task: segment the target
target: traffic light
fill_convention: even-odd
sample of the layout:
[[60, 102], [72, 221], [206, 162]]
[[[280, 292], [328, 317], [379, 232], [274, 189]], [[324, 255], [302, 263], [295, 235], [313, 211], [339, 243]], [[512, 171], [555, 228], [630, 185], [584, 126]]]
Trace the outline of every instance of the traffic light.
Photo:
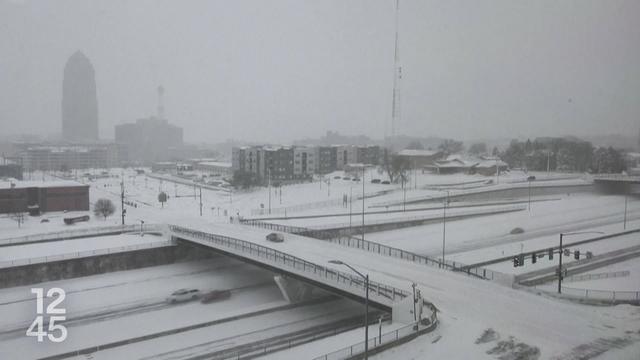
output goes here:
[[574, 258], [575, 260], [579, 260], [580, 256], [580, 252], [579, 250], [575, 250], [574, 253]]
[[513, 259], [513, 266], [516, 267], [520, 266], [519, 263], [519, 258], [518, 256], [514, 256]]
[[538, 254], [534, 253], [532, 255], [532, 262], [534, 265], [537, 261], [537, 255]]
[[524, 266], [525, 259], [524, 254], [520, 254], [519, 257], [519, 266]]
[[565, 256], [570, 256], [570, 250], [568, 249], [564, 249], [563, 253], [564, 255]]
[[587, 251], [586, 253], [586, 257], [587, 259], [591, 259], [593, 257], [593, 253], [591, 251]]
[[548, 251], [548, 256], [549, 260], [553, 260], [553, 256], [554, 252], [553, 248], [549, 248]]

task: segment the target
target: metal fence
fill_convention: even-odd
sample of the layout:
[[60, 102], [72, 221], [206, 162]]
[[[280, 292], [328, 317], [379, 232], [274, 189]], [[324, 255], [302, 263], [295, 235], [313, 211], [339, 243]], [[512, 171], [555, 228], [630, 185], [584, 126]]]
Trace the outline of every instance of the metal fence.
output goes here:
[[581, 289], [576, 288], [562, 287], [562, 293], [565, 295], [583, 298], [586, 299], [605, 300], [614, 302], [617, 301], [640, 301], [640, 291], [613, 291], [603, 290]]
[[582, 300], [594, 300], [615, 303], [621, 302], [622, 303], [627, 303], [640, 304], [640, 291], [617, 291], [605, 290], [583, 289], [566, 287], [562, 286], [562, 293], [560, 294], [552, 290], [550, 286], [534, 286], [533, 288], [537, 291], [542, 291], [550, 296], [562, 298], [572, 298]]
[[459, 262], [435, 259], [397, 248], [366, 240], [361, 239], [347, 235], [346, 237], [337, 230], [322, 230], [268, 223], [262, 221], [248, 219], [250, 220], [242, 220], [243, 224], [267, 229], [275, 231], [283, 232], [325, 240], [344, 246], [361, 249], [370, 252], [410, 261], [421, 264], [438, 267], [497, 282], [509, 286], [513, 285], [514, 279], [514, 275], [502, 273], [480, 267], [468, 268], [467, 265]]
[[[429, 319], [429, 323], [426, 327], [420, 328], [418, 323], [413, 323], [400, 328], [369, 339], [367, 340], [368, 350], [373, 352], [378, 347], [388, 345], [409, 336], [414, 336], [418, 333], [423, 333], [432, 331], [436, 327], [438, 322], [436, 313], [434, 311]], [[338, 360], [347, 359], [360, 354], [364, 353], [365, 341], [362, 341], [352, 345], [315, 358], [312, 360]]]
[[[228, 250], [232, 252], [239, 253], [248, 258], [261, 258], [263, 263], [275, 263], [280, 268], [288, 268], [297, 272], [305, 272], [305, 277], [322, 279], [344, 288], [360, 287], [364, 297], [365, 285], [363, 278], [313, 263], [289, 254], [264, 246], [250, 242], [225, 236], [207, 233], [174, 225], [169, 225], [169, 230], [174, 233], [176, 237], [187, 236], [187, 240], [197, 239], [198, 244], [202, 242], [217, 245], [213, 248], [218, 248], [223, 251]], [[373, 281], [369, 281], [369, 293], [375, 297], [380, 297], [392, 302], [402, 299], [410, 295], [409, 292], [388, 285]]]
[[65, 260], [103, 255], [140, 250], [175, 245], [171, 240], [156, 242], [110, 248], [73, 252], [55, 255], [29, 258], [4, 261], [0, 262], [0, 268], [5, 268], [21, 266], [42, 263], [46, 263]]
[[[510, 205], [478, 210], [476, 209], [464, 211], [455, 211], [447, 215], [447, 220], [453, 220], [459, 217], [464, 217], [478, 215], [484, 215], [497, 214], [507, 212], [521, 211], [527, 209], [526, 205]], [[439, 214], [416, 216], [395, 217], [382, 220], [371, 220], [365, 222], [365, 226], [408, 222], [419, 221], [440, 220], [444, 217], [438, 213]], [[351, 225], [347, 222], [343, 223], [331, 224], [316, 226], [310, 229], [314, 230], [318, 230], [340, 228], [347, 228]], [[353, 228], [358, 228], [362, 225], [352, 225]], [[355, 213], [354, 218], [360, 214]]]
[[575, 282], [601, 279], [621, 277], [626, 277], [630, 275], [630, 271], [625, 270], [623, 271], [610, 272], [600, 273], [588, 274], [574, 275], [563, 279], [564, 282]]
[[[343, 205], [344, 203], [343, 199], [339, 198], [340, 199], [333, 199], [289, 206], [285, 207], [271, 208], [271, 210], [263, 208], [253, 209], [249, 212], [251, 216], [272, 214], [284, 214], [309, 210]], [[369, 198], [383, 195], [391, 191], [389, 190], [384, 190], [371, 193], [365, 193], [365, 198]], [[358, 195], [354, 195], [353, 201], [362, 199], [362, 194]]]
[[92, 227], [77, 229], [72, 229], [61, 231], [35, 234], [9, 238], [0, 239], [0, 246], [15, 245], [15, 244], [39, 242], [68, 239], [82, 237], [86, 237], [109, 234], [116, 234], [126, 232], [134, 232], [138, 231], [149, 232], [163, 231], [162, 225], [156, 224], [145, 224], [141, 226], [139, 225], [123, 225], [99, 227]]

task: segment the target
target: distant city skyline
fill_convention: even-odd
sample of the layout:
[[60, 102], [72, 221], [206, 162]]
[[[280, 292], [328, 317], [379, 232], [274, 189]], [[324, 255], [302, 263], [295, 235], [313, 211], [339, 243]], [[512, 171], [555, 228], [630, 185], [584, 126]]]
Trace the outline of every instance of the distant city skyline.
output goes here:
[[[95, 67], [102, 139], [114, 139], [114, 126], [157, 113], [157, 86], [164, 85], [166, 119], [184, 129], [185, 142], [219, 142], [229, 139], [283, 143], [306, 137], [319, 137], [329, 129], [352, 135], [363, 134], [379, 140], [389, 133], [393, 79], [394, 1], [312, 2], [286, 0], [221, 4], [204, 1], [178, 2], [74, 1], [50, 2], [0, 1], [1, 47], [0, 73], [0, 124], [4, 134], [36, 133], [42, 135], [59, 133], [62, 72], [66, 59], [78, 49], [87, 55]], [[463, 139], [612, 134], [636, 134], [640, 126], [640, 74], [637, 65], [640, 54], [640, 32], [634, 16], [640, 12], [638, 1], [562, 1], [517, 2], [497, 0], [490, 3], [466, 2], [426, 2], [402, 0], [400, 16], [400, 49], [403, 69], [402, 112], [397, 134]]]

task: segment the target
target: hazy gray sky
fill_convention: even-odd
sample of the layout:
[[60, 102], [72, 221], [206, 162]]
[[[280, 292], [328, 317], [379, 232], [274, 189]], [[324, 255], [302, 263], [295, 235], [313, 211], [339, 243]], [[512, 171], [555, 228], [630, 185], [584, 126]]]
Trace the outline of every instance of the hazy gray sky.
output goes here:
[[[80, 49], [90, 58], [96, 70], [101, 138], [113, 138], [113, 125], [156, 113], [156, 87], [162, 83], [166, 90], [166, 113], [171, 122], [184, 127], [186, 141], [220, 141], [228, 138], [282, 142], [305, 136], [316, 137], [331, 129], [350, 134], [362, 133], [380, 139], [390, 127], [393, 74], [394, 0], [313, 0], [155, 1], [146, 0], [64, 1], [0, 1], [0, 127], [3, 133], [59, 133], [61, 128], [60, 109], [63, 67], [69, 55]], [[400, 0], [400, 54], [403, 67], [401, 133], [426, 136], [435, 135], [461, 138], [527, 136], [558, 134], [637, 133], [640, 122], [640, 1], [636, 0], [435, 1]]]

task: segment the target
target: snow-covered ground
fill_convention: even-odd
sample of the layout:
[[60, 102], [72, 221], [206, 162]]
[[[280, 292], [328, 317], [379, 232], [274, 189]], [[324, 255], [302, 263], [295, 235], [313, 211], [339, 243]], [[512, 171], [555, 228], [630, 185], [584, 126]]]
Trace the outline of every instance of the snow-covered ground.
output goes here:
[[[579, 231], [600, 226], [615, 225], [607, 231], [623, 231], [622, 223], [624, 214], [624, 196], [605, 196], [590, 194], [565, 196], [561, 200], [532, 203], [531, 212], [524, 211], [485, 216], [450, 222], [446, 223], [446, 252], [449, 256], [508, 243], [516, 244], [518, 253], [520, 245], [531, 239], [548, 236], [552, 239], [556, 238], [560, 232]], [[365, 239], [425, 255], [441, 256], [442, 248], [443, 224], [441, 223], [368, 234]], [[627, 229], [640, 227], [640, 201], [629, 199], [627, 215]], [[478, 261], [485, 260], [502, 256], [502, 248], [477, 257]], [[513, 235], [509, 233], [516, 227], [521, 227], [525, 233]], [[578, 241], [580, 237], [568, 237], [567, 242]], [[462, 257], [469, 262], [473, 262], [477, 258]], [[510, 254], [505, 250], [505, 255]]]
[[128, 234], [101, 236], [60, 241], [29, 244], [4, 247], [0, 253], [0, 263], [18, 260], [60, 255], [81, 252], [105, 249], [116, 249], [120, 247], [158, 243], [168, 241], [165, 237], [148, 234], [144, 236], [133, 234]]
[[[527, 349], [541, 358], [580, 358], [589, 349], [610, 349], [603, 357], [637, 359], [640, 340], [640, 310], [633, 306], [595, 307], [576, 304], [512, 289], [466, 276], [316, 240], [290, 236], [282, 245], [264, 242], [264, 230], [229, 224], [229, 216], [238, 214], [248, 216], [252, 210], [268, 204], [268, 189], [227, 192], [202, 189], [203, 217], [199, 215], [199, 198], [178, 196], [194, 195], [193, 187], [147, 178], [130, 170], [112, 170], [113, 175], [124, 174], [127, 201], [137, 206], [127, 206], [127, 224], [166, 222], [197, 227], [260, 243], [324, 265], [331, 259], [340, 259], [369, 274], [373, 280], [409, 290], [411, 282], [416, 282], [423, 295], [438, 307], [441, 323], [437, 331], [377, 356], [381, 359], [411, 359], [432, 358], [473, 359], [518, 358], [494, 349]], [[272, 284], [240, 291], [227, 301], [206, 306], [194, 303], [146, 311], [125, 310], [157, 304], [171, 291], [181, 287], [198, 287], [204, 289], [244, 287], [272, 281], [270, 273], [234, 263], [226, 273], [198, 265], [177, 264], [43, 284], [44, 288], [58, 284], [70, 289], [67, 301], [68, 317], [96, 316], [100, 313], [132, 311], [125, 316], [108, 317], [102, 321], [69, 322], [70, 337], [64, 345], [40, 344], [11, 330], [25, 325], [32, 320], [34, 305], [28, 287], [0, 289], [0, 328], [10, 332], [0, 337], [0, 358], [33, 357], [94, 344], [97, 337], [103, 342], [139, 335], [147, 329], [156, 331], [282, 305], [284, 301], [278, 289]], [[624, 198], [583, 193], [557, 196], [558, 200], [533, 203], [530, 210], [451, 221], [446, 224], [446, 253], [448, 259], [471, 263], [557, 244], [558, 232], [594, 230], [610, 233], [622, 230]], [[360, 195], [362, 183], [332, 178], [343, 174], [330, 174], [331, 184], [317, 182], [284, 186], [281, 191], [272, 188], [271, 207], [299, 206], [308, 209], [295, 214], [345, 212], [340, 203], [344, 194]], [[368, 234], [366, 239], [422, 254], [439, 257], [442, 251], [442, 223]], [[119, 210], [105, 220], [92, 216], [89, 222], [66, 227], [61, 218], [88, 212], [46, 214], [35, 218], [28, 217], [21, 228], [10, 218], [0, 218], [0, 238], [60, 230], [120, 224]], [[443, 186], [455, 191], [470, 191], [464, 182], [494, 180], [483, 176], [418, 174], [406, 197], [440, 196]], [[123, 246], [149, 240], [135, 235], [120, 235], [112, 238], [102, 237], [74, 243], [72, 239], [59, 245], [25, 246], [0, 248], [0, 259], [21, 257], [30, 252], [41, 254], [71, 247], [94, 248], [112, 241]], [[294, 359], [323, 351], [327, 353], [361, 340], [361, 328], [338, 339], [332, 338], [300, 348], [274, 354], [271, 358]], [[163, 344], [141, 343], [114, 350], [103, 358], [128, 358], [132, 352], [151, 355], [177, 349], [186, 338], [177, 336]], [[108, 198], [120, 207], [120, 177], [110, 177], [90, 182], [90, 199]], [[619, 288], [618, 279], [637, 280], [637, 259], [595, 270], [595, 272], [630, 270], [632, 275], [625, 278], [564, 284], [573, 287], [584, 286]], [[379, 202], [403, 200], [403, 194], [398, 185], [370, 184], [371, 178], [385, 178], [374, 170], [365, 176], [365, 193], [394, 189], [392, 193], [365, 200], [366, 206]], [[635, 244], [637, 237], [627, 236], [605, 242], [581, 245], [578, 249], [593, 251], [595, 255]], [[500, 185], [481, 184], [480, 190], [521, 184], [529, 174], [513, 172], [500, 177]], [[629, 197], [626, 229], [640, 227], [640, 201]], [[240, 334], [252, 328], [251, 321], [237, 328], [220, 326], [215, 332], [217, 341], [224, 340], [223, 334]], [[568, 184], [582, 182], [578, 175], [552, 174], [547, 184]], [[297, 224], [304, 226], [314, 223], [348, 223], [347, 217], [301, 220]], [[421, 212], [381, 215], [379, 219], [440, 213], [439, 209]], [[266, 316], [255, 328], [266, 329], [281, 318]], [[156, 199], [161, 189], [171, 197], [163, 207]], [[503, 263], [490, 268], [513, 273], [512, 263]], [[206, 331], [193, 333], [194, 344], [206, 337]], [[313, 205], [328, 200], [339, 204], [318, 208]], [[524, 228], [524, 234], [508, 234], [515, 227]], [[593, 235], [567, 237], [568, 243]], [[529, 271], [535, 269], [529, 264], [514, 271]], [[547, 174], [535, 174], [538, 181], [544, 181]], [[492, 335], [475, 344], [484, 332]], [[536, 266], [546, 265], [549, 260], [541, 259]], [[288, 319], [309, 319], [308, 314]], [[50, 223], [40, 223], [41, 217], [50, 219]]]
[[440, 309], [442, 339], [434, 344], [427, 342], [427, 338], [416, 340], [421, 342], [422, 351], [436, 358], [493, 358], [485, 354], [484, 349], [475, 345], [475, 340], [489, 327], [505, 337], [512, 336], [524, 343], [537, 348], [543, 359], [572, 352], [574, 348], [583, 345], [587, 346], [598, 339], [628, 336], [627, 331], [637, 333], [640, 329], [640, 310], [636, 307], [624, 305], [602, 308], [580, 305], [548, 298], [512, 289], [490, 282], [393, 258], [386, 257], [316, 240], [291, 235], [283, 244], [268, 243], [263, 240], [266, 232], [258, 229], [228, 225], [200, 224], [194, 221], [187, 225], [207, 231], [238, 237], [293, 254], [309, 261], [326, 265], [330, 259], [339, 259], [347, 262], [361, 272], [368, 273], [373, 280], [409, 290], [412, 282], [416, 282], [423, 295]]

